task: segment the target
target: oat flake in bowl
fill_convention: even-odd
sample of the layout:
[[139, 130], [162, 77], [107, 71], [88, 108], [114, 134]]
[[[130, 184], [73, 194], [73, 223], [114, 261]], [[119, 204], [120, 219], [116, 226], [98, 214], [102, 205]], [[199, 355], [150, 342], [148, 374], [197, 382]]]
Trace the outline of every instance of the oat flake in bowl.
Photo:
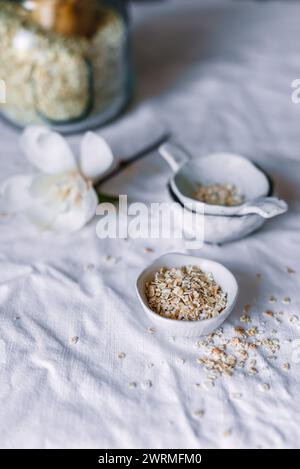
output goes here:
[[199, 185], [195, 191], [193, 195], [195, 199], [210, 205], [219, 205], [223, 206], [232, 207], [241, 205], [244, 201], [244, 197], [239, 189], [233, 184], [226, 183], [224, 184], [219, 184]]
[[146, 296], [150, 309], [161, 316], [171, 319], [189, 321], [205, 320], [216, 317], [224, 310], [227, 304], [227, 295], [215, 281], [212, 274], [203, 272], [198, 266], [192, 265], [189, 265], [170, 269], [163, 267], [155, 273], [152, 281], [146, 283]]
[[[225, 266], [218, 262], [192, 255], [181, 253], [171, 252], [158, 257], [139, 274], [136, 281], [136, 290], [137, 296], [147, 319], [155, 326], [155, 330], [161, 334], [174, 337], [184, 337], [188, 338], [197, 337], [209, 334], [220, 326], [228, 317], [235, 306], [238, 294], [238, 284], [233, 274]], [[172, 269], [181, 270], [183, 266], [196, 266], [196, 268], [207, 275], [212, 275], [215, 285], [220, 288], [225, 296], [224, 308], [215, 316], [205, 320], [203, 314], [199, 320], [178, 320], [156, 313], [149, 305], [147, 294], [148, 287], [154, 280], [156, 275], [161, 269], [171, 271]], [[149, 327], [149, 323], [146, 323], [146, 327]]]

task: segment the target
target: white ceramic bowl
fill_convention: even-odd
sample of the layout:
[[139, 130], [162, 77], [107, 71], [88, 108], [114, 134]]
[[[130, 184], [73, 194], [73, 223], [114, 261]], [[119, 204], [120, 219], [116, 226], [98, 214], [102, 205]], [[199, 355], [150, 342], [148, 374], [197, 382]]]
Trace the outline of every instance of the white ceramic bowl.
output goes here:
[[[194, 256], [178, 253], [169, 253], [162, 256], [157, 259], [139, 275], [136, 285], [137, 295], [144, 311], [159, 331], [171, 336], [196, 337], [206, 335], [210, 333], [222, 324], [232, 311], [236, 302], [238, 293], [238, 285], [236, 280], [232, 273], [220, 263]], [[146, 283], [150, 281], [158, 270], [163, 267], [171, 268], [176, 267], [181, 267], [186, 265], [195, 265], [201, 268], [205, 272], [211, 272], [215, 280], [227, 294], [227, 306], [217, 317], [205, 320], [191, 321], [181, 321], [162, 317], [149, 308], [145, 290]]]
[[[191, 213], [195, 212], [203, 216], [203, 234], [195, 232], [195, 216], [185, 221], [184, 232], [190, 238], [202, 238], [205, 243], [220, 244], [233, 241], [246, 236], [258, 229], [270, 218], [277, 216], [285, 212], [288, 208], [285, 202], [275, 197], [271, 197], [273, 193], [273, 185], [271, 179], [263, 170], [246, 158], [239, 155], [227, 153], [213, 153], [197, 159], [190, 157], [185, 150], [175, 143], [169, 142], [162, 145], [159, 150], [160, 154], [168, 163], [174, 174], [169, 182], [170, 195], [173, 200], [178, 203], [178, 215], [181, 215], [182, 207], [187, 208]], [[245, 197], [244, 203], [236, 207], [230, 207], [205, 204], [193, 199], [193, 194], [198, 184], [225, 183], [232, 183], [236, 183]]]

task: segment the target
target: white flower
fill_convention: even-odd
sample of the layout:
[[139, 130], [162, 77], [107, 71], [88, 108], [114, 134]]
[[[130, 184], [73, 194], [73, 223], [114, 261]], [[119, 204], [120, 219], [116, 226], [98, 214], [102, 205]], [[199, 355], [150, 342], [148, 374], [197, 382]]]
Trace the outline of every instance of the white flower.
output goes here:
[[51, 131], [44, 127], [35, 126], [26, 128], [21, 138], [21, 145], [29, 161], [40, 171], [30, 175], [18, 175], [8, 179], [1, 185], [1, 191], [7, 210], [15, 213], [21, 212], [27, 216], [29, 220], [42, 229], [63, 233], [69, 233], [79, 230], [95, 215], [98, 199], [93, 184], [112, 167], [114, 159], [112, 151], [104, 139], [92, 132], [85, 133], [81, 145], [81, 151], [78, 165], [72, 152], [65, 139], [59, 134]]

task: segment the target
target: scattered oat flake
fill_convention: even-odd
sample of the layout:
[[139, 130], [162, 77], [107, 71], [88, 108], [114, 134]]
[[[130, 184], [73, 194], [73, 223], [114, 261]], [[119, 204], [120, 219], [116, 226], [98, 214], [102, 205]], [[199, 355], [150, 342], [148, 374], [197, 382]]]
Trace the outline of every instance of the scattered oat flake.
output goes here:
[[269, 299], [269, 303], [271, 303], [272, 304], [277, 302], [277, 300], [272, 294]]
[[287, 371], [290, 370], [290, 364], [286, 362], [287, 363], [283, 363], [282, 366], [283, 370]]
[[130, 382], [128, 385], [129, 389], [133, 389], [137, 387], [137, 383], [135, 382]]
[[124, 359], [126, 356], [127, 355], [123, 352], [121, 352], [118, 354], [118, 358], [120, 359]]
[[150, 380], [146, 380], [142, 382], [141, 386], [143, 390], [144, 390], [148, 389], [152, 387], [152, 381]]
[[79, 339], [79, 337], [77, 336], [73, 336], [72, 338], [71, 336], [70, 342], [72, 345], [76, 345], [78, 343]]
[[238, 350], [237, 353], [240, 357], [242, 360], [246, 360], [248, 358], [248, 354], [247, 351], [242, 349], [243, 350]]
[[262, 383], [259, 385], [259, 389], [263, 392], [268, 391], [270, 389], [270, 385], [267, 383]]
[[150, 253], [154, 252], [154, 249], [153, 249], [149, 247], [145, 247], [144, 250], [145, 253]]
[[199, 410], [194, 411], [194, 416], [197, 417], [203, 417], [205, 413], [206, 412], [202, 409], [197, 409]]
[[[197, 363], [202, 366], [206, 374], [206, 381], [201, 383], [203, 388], [210, 389], [213, 385], [215, 380], [221, 378], [225, 375], [230, 377], [236, 373], [242, 373], [243, 376], [257, 375], [263, 368], [257, 366], [256, 355], [256, 350], [260, 350], [265, 353], [267, 360], [276, 360], [280, 347], [280, 341], [277, 329], [272, 329], [272, 335], [268, 336], [265, 327], [248, 327], [232, 326], [232, 330], [231, 337], [226, 334], [223, 335], [223, 330], [214, 331], [197, 342], [197, 347], [201, 352], [201, 356], [196, 359]], [[277, 314], [269, 310], [264, 313], [267, 317], [274, 317], [277, 319]], [[231, 393], [231, 398], [239, 398], [239, 393]]]
[[244, 336], [245, 334], [245, 329], [241, 327], [234, 327], [234, 332], [238, 334], [240, 336]]
[[244, 323], [251, 323], [251, 319], [250, 316], [249, 316], [245, 314], [240, 317], [240, 321]]
[[150, 334], [155, 334], [157, 332], [155, 328], [154, 327], [150, 327], [145, 330]]
[[292, 315], [289, 319], [290, 322], [293, 323], [297, 322], [299, 321], [299, 317], [296, 315]]
[[258, 330], [257, 327], [254, 327], [247, 329], [246, 332], [249, 337], [252, 337], [258, 334]]
[[282, 303], [286, 304], [290, 304], [291, 302], [291, 301], [290, 297], [285, 297], [282, 299]]
[[263, 313], [265, 317], [271, 318], [275, 316], [274, 315], [273, 311], [269, 310], [268, 310]]
[[119, 260], [119, 259], [110, 255], [108, 255], [104, 257], [104, 259], [108, 264], [113, 265], [117, 264]]
[[218, 357], [222, 356], [223, 358], [226, 355], [224, 351], [217, 347], [216, 347], [212, 349], [212, 354]]
[[248, 344], [248, 346], [250, 350], [256, 350], [257, 348], [257, 344], [255, 343], [252, 343]]
[[230, 340], [230, 344], [233, 346], [237, 346], [241, 344], [241, 339], [237, 337], [235, 337]]
[[287, 267], [286, 269], [289, 274], [295, 274], [296, 273], [294, 269], [290, 267]]
[[278, 339], [276, 338], [265, 338], [261, 341], [261, 345], [269, 351], [274, 354], [280, 349], [280, 344]]

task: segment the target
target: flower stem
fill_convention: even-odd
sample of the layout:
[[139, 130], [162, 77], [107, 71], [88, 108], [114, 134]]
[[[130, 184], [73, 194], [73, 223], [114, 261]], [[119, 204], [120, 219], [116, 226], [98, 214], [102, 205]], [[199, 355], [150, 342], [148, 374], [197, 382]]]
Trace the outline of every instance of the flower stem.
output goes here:
[[128, 167], [133, 164], [137, 161], [149, 155], [154, 151], [158, 149], [161, 145], [170, 139], [172, 133], [166, 132], [159, 138], [141, 150], [134, 154], [129, 158], [125, 160], [120, 160], [116, 168], [109, 173], [98, 181], [95, 186], [95, 191], [99, 191], [101, 185], [114, 177]]

